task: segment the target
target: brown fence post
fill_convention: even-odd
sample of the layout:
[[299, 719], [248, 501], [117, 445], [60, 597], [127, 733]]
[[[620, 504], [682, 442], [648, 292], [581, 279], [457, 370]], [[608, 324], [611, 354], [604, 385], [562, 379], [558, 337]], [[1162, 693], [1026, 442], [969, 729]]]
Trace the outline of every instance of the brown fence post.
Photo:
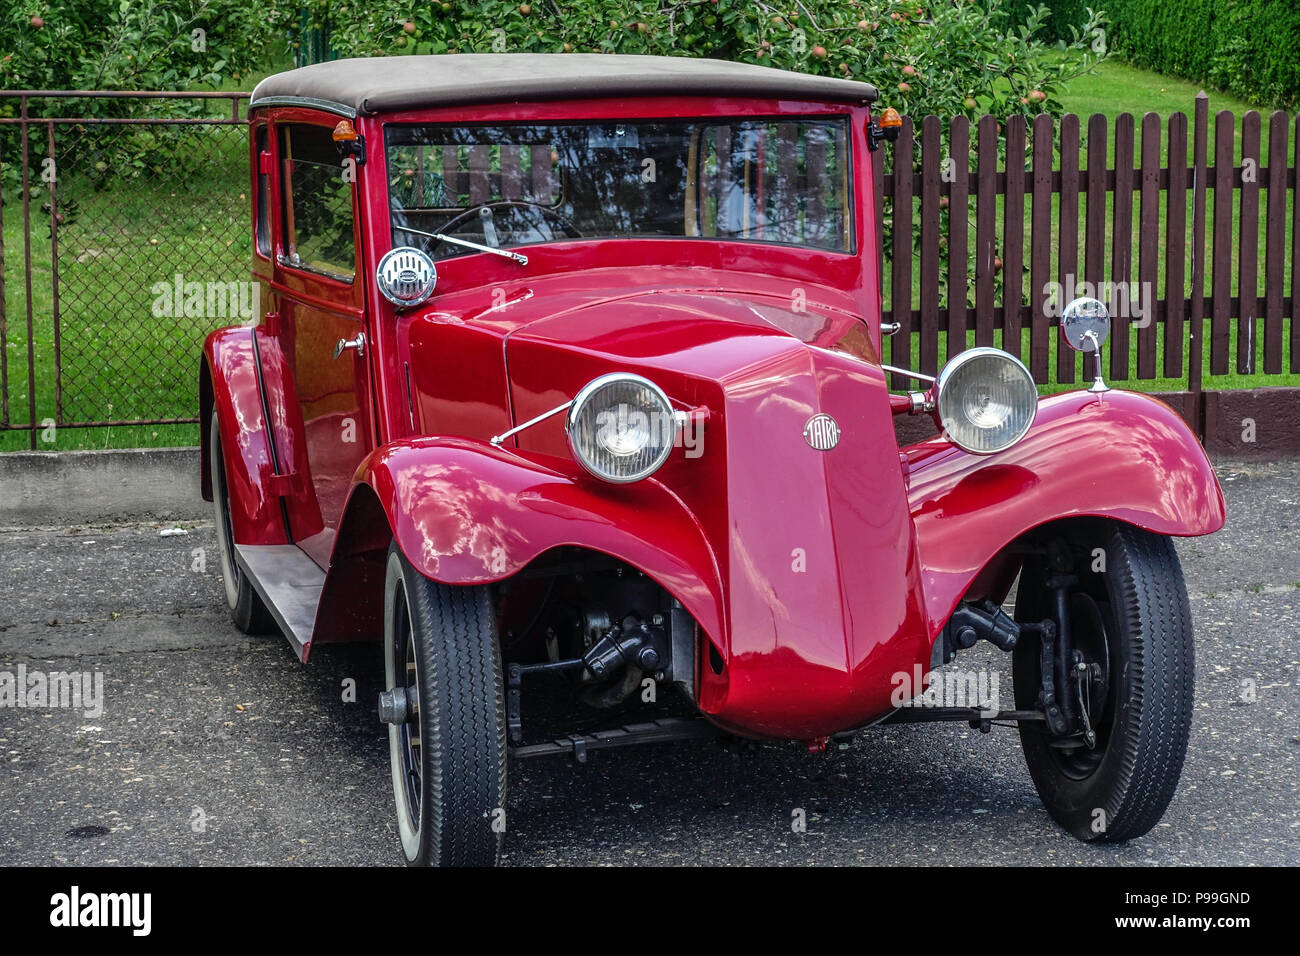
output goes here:
[[[1079, 170], [1080, 136], [1079, 117], [1073, 114], [1066, 114], [1061, 118], [1060, 141], [1059, 243], [1058, 273], [1063, 299], [1058, 305], [1063, 308], [1066, 303], [1075, 297], [1079, 277], [1078, 258], [1078, 233], [1080, 181]], [[1057, 343], [1057, 383], [1073, 383], [1075, 378], [1076, 353], [1061, 342], [1058, 333], [1053, 333]]]
[[1300, 372], [1300, 113], [1294, 118], [1294, 133], [1292, 154], [1294, 165], [1290, 170], [1288, 176], [1293, 193], [1292, 254], [1291, 309], [1290, 318], [1291, 368], [1292, 372]]
[[1287, 151], [1288, 115], [1283, 111], [1276, 111], [1270, 116], [1269, 158], [1267, 174], [1268, 193], [1266, 219], [1265, 290], [1264, 370], [1266, 374], [1278, 374], [1282, 373], [1283, 335], [1283, 295], [1284, 257], [1286, 233], [1286, 208], [1289, 174], [1287, 163]]
[[1229, 373], [1229, 352], [1231, 309], [1232, 273], [1231, 269], [1234, 184], [1234, 136], [1235, 118], [1231, 111], [1221, 109], [1215, 117], [1214, 225], [1212, 248], [1213, 264], [1211, 280], [1212, 298], [1211, 339], [1211, 375], [1221, 375]]
[[[1095, 295], [1099, 295], [1104, 278], [1105, 267], [1107, 201], [1107, 154], [1108, 124], [1105, 114], [1092, 114], [1088, 124], [1088, 150], [1086, 188], [1085, 263], [1085, 279]], [[1092, 373], [1091, 363], [1084, 363], [1085, 376]]]
[[1186, 324], [1185, 308], [1187, 304], [1185, 258], [1187, 247], [1186, 227], [1187, 223], [1187, 115], [1179, 112], [1170, 116], [1168, 124], [1168, 183], [1166, 200], [1165, 284], [1163, 320], [1164, 324], [1164, 352], [1163, 375], [1169, 379], [1183, 375], [1183, 335]]
[[977, 126], [977, 167], [976, 260], [975, 269], [976, 297], [975, 301], [976, 313], [975, 345], [991, 347], [994, 343], [994, 292], [995, 274], [994, 263], [996, 243], [995, 224], [998, 154], [997, 145], [997, 121], [992, 115], [985, 115], [979, 119]]
[[1022, 358], [1023, 351], [1021, 313], [1023, 282], [1024, 217], [1026, 122], [1022, 115], [1014, 115], [1006, 121], [1006, 181], [1004, 205], [1003, 276], [1003, 308], [1002, 312], [1003, 348], [1018, 358]]
[[1152, 111], [1142, 117], [1141, 132], [1141, 161], [1138, 274], [1138, 302], [1147, 304], [1149, 311], [1142, 315], [1137, 336], [1137, 378], [1152, 379], [1156, 377], [1157, 330], [1158, 295], [1157, 266], [1159, 255], [1158, 211], [1159, 207], [1161, 158], [1160, 154], [1161, 124], [1160, 117]]
[[[1116, 117], [1115, 148], [1115, 177], [1111, 281], [1128, 291], [1132, 275], [1132, 204], [1134, 161], [1134, 117], [1126, 112]], [[1130, 323], [1127, 316], [1115, 316], [1113, 321], [1110, 378], [1126, 381], [1130, 376]]]
[[1204, 320], [1204, 285], [1206, 222], [1206, 192], [1208, 173], [1207, 155], [1208, 127], [1208, 96], [1201, 90], [1195, 99], [1193, 142], [1193, 231], [1191, 296], [1189, 322], [1190, 326], [1188, 349], [1188, 382], [1193, 418], [1192, 428], [1201, 440], [1205, 440], [1205, 412], [1202, 394], [1202, 367]]
[[950, 120], [949, 135], [948, 168], [953, 177], [950, 185], [949, 220], [947, 257], [948, 273], [948, 311], [946, 356], [950, 359], [966, 348], [967, 312], [967, 255], [969, 235], [969, 120], [964, 116], [956, 116]]
[[1257, 273], [1259, 240], [1258, 225], [1261, 120], [1258, 111], [1250, 110], [1243, 116], [1242, 139], [1242, 165], [1239, 217], [1238, 289], [1239, 301], [1237, 335], [1237, 369], [1239, 373], [1252, 374], [1256, 371], [1255, 353], [1256, 349], [1255, 329], [1257, 309], [1258, 279]]
[[3, 224], [3, 189], [0, 187], [0, 426], [8, 426], [10, 422], [9, 407], [7, 353], [8, 349], [7, 332], [7, 316], [6, 265]]
[[932, 114], [922, 120], [921, 155], [921, 236], [919, 350], [921, 371], [928, 375], [937, 375], [939, 314], [938, 309], [938, 296], [940, 284], [939, 263], [940, 134], [940, 119]]
[[1049, 324], [1046, 309], [1050, 265], [1053, 146], [1053, 121], [1050, 115], [1040, 113], [1033, 121], [1033, 180], [1030, 247], [1031, 251], [1030, 299], [1031, 303], [1030, 370], [1035, 381], [1041, 384], [1049, 381], [1048, 340]]
[[[890, 352], [892, 364], [902, 368], [911, 368], [912, 320], [913, 192], [914, 133], [911, 117], [904, 117], [899, 137], [892, 150], [893, 174], [892, 178], [893, 248], [891, 263], [891, 320], [899, 326], [892, 338]], [[892, 374], [892, 388], [908, 388], [912, 385], [901, 376]]]

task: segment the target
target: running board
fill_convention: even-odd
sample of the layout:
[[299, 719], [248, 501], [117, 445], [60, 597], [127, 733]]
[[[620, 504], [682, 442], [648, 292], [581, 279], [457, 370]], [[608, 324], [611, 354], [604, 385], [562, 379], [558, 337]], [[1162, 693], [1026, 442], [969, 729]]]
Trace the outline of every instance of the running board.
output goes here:
[[325, 579], [325, 572], [296, 545], [271, 545], [257, 546], [236, 544], [235, 549], [237, 563], [265, 604], [300, 659], [305, 662], [309, 651], [318, 606]]

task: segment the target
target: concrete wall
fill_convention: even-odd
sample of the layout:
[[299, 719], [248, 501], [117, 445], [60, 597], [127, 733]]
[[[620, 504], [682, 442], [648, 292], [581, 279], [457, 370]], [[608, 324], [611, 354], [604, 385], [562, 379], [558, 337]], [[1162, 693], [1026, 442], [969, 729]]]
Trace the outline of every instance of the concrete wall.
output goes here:
[[65, 526], [137, 520], [150, 521], [211, 520], [211, 505], [201, 499], [199, 488], [199, 449], [192, 448], [42, 452], [19, 452], [0, 454], [0, 527]]

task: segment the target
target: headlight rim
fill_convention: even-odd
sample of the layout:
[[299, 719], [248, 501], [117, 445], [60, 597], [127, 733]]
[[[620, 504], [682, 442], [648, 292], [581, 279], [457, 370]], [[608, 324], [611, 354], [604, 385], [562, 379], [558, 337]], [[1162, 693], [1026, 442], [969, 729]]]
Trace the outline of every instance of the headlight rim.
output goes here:
[[[945, 364], [936, 379], [933, 390], [934, 400], [934, 417], [944, 437], [955, 446], [970, 454], [985, 456], [1001, 453], [1020, 443], [1031, 429], [1036, 418], [1039, 396], [1032, 374], [1019, 358], [1006, 350], [991, 346], [977, 346], [960, 352]], [[989, 449], [973, 448], [958, 439], [945, 424], [951, 416], [945, 416], [943, 399], [946, 389], [955, 373], [976, 359], [990, 356], [1007, 361], [1021, 373], [1033, 392], [1033, 405], [1023, 426], [1012, 439], [996, 448]]]
[[579, 451], [574, 438], [574, 430], [578, 416], [599, 390], [614, 382], [630, 382], [648, 389], [662, 406], [663, 413], [675, 422], [675, 413], [671, 402], [663, 388], [644, 376], [629, 372], [611, 372], [597, 377], [586, 384], [576, 394], [565, 416], [564, 430], [571, 457], [590, 475], [606, 483], [623, 485], [636, 483], [654, 475], [666, 464], [676, 443], [674, 429], [674, 440], [667, 442], [651, 466], [631, 476], [612, 476], [596, 470]]

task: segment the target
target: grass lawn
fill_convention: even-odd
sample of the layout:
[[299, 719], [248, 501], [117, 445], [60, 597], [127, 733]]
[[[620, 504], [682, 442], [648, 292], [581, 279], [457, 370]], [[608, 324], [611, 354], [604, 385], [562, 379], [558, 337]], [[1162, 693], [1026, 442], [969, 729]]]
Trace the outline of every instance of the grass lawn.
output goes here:
[[[1131, 113], [1138, 119], [1147, 112], [1154, 112], [1166, 118], [1176, 112], [1184, 112], [1189, 118], [1189, 136], [1196, 95], [1204, 88], [1192, 82], [1152, 72], [1113, 59], [1102, 62], [1093, 74], [1077, 79], [1060, 98], [1067, 113], [1074, 113], [1085, 118], [1097, 112], [1112, 118], [1122, 113]], [[1264, 148], [1263, 155], [1267, 155], [1267, 112], [1265, 108], [1220, 91], [1206, 89], [1211, 117], [1211, 135], [1208, 143], [1212, 158], [1213, 144], [1213, 118], [1217, 111], [1228, 110], [1240, 117], [1253, 108], [1261, 113]], [[1235, 146], [1240, 149], [1239, 134]]]

